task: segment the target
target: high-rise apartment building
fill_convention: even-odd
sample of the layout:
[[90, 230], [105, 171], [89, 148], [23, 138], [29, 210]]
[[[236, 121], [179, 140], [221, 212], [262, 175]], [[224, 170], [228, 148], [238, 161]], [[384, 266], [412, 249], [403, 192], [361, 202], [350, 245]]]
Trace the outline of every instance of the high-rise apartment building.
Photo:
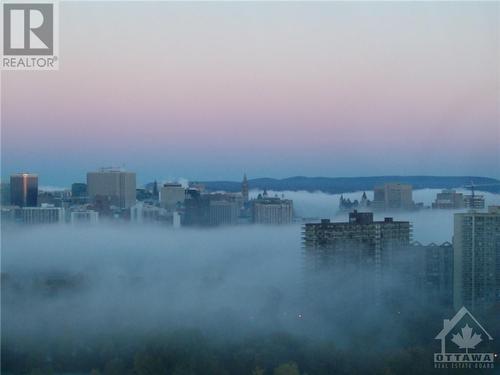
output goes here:
[[478, 309], [486, 309], [500, 302], [500, 206], [490, 206], [487, 212], [479, 212], [473, 211], [466, 213], [455, 213], [454, 218], [454, 234], [453, 238], [454, 256], [454, 304], [455, 310], [464, 306], [472, 311]]
[[[391, 218], [386, 218], [382, 221], [373, 221], [373, 213], [363, 213], [355, 211], [350, 213], [348, 222], [335, 222], [325, 219], [318, 223], [308, 223], [304, 225], [303, 236], [303, 243], [305, 255], [305, 268], [308, 275], [323, 274], [322, 280], [331, 278], [337, 274], [342, 274], [350, 269], [349, 281], [353, 285], [353, 290], [359, 291], [362, 296], [361, 300], [367, 296], [376, 297], [380, 295], [384, 275], [391, 275], [395, 264], [394, 260], [401, 249], [409, 245], [411, 237], [411, 224], [406, 221], [395, 221]], [[335, 280], [335, 282], [347, 282], [346, 274]], [[328, 285], [327, 288], [334, 288], [336, 285]]]
[[[377, 268], [381, 268], [385, 259], [390, 259], [390, 251], [409, 245], [411, 237], [411, 224], [407, 221], [395, 221], [391, 218], [386, 218], [382, 221], [374, 221], [372, 212], [354, 212], [349, 213], [349, 222], [332, 222], [327, 218], [318, 223], [308, 223], [304, 225], [303, 243], [307, 255], [311, 255], [314, 262], [319, 261], [319, 265], [325, 261], [329, 263], [342, 263], [347, 260], [367, 261]], [[321, 255], [318, 259], [315, 255]]]
[[37, 207], [38, 189], [38, 177], [36, 174], [22, 173], [19, 174], [15, 174], [10, 176], [10, 192], [11, 204], [16, 206], [23, 207]]
[[127, 172], [120, 169], [110, 168], [103, 168], [96, 172], [87, 172], [87, 189], [90, 202], [95, 203], [97, 202], [108, 201], [110, 205], [118, 207], [122, 209], [127, 209], [134, 205], [136, 201], [136, 174], [132, 172]]
[[411, 298], [413, 302], [419, 299], [421, 303], [430, 303], [428, 302], [448, 308], [453, 305], [453, 247], [451, 243], [447, 242], [440, 244], [433, 243], [426, 245], [414, 241], [405, 251], [400, 268], [401, 274], [405, 276], [406, 285], [404, 289], [405, 295]]

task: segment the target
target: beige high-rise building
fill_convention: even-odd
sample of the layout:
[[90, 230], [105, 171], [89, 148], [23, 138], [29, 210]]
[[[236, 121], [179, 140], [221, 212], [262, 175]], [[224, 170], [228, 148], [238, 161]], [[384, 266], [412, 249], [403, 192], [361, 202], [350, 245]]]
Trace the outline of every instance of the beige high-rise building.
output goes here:
[[253, 203], [252, 212], [253, 222], [259, 224], [290, 224], [293, 220], [293, 200], [281, 199], [276, 197], [272, 198], [264, 197], [260, 197], [252, 202]]
[[412, 186], [408, 184], [392, 183], [388, 183], [374, 188], [374, 199], [371, 205], [374, 209], [385, 210], [413, 209], [415, 205], [412, 198]]
[[181, 184], [177, 183], [166, 183], [161, 187], [160, 192], [160, 203], [162, 207], [169, 209], [175, 209], [177, 205], [180, 205], [184, 204], [186, 192], [186, 190]]
[[111, 205], [126, 209], [134, 205], [136, 201], [136, 174], [133, 172], [127, 172], [120, 169], [110, 168], [101, 168], [98, 172], [87, 172], [87, 184], [88, 194], [90, 202], [94, 202], [98, 199], [104, 198], [109, 199]]
[[232, 225], [237, 224], [238, 217], [240, 212], [240, 208], [241, 206], [239, 202], [234, 200], [210, 200], [209, 204], [208, 215], [209, 225]]
[[455, 213], [454, 218], [454, 234], [453, 238], [454, 258], [454, 286], [453, 297], [455, 310], [464, 306], [471, 310], [484, 309], [500, 302], [500, 206], [490, 206], [487, 212], [479, 212], [473, 211], [466, 213]]
[[449, 189], [445, 189], [440, 193], [438, 193], [435, 200], [432, 204], [432, 208], [437, 209], [459, 209], [464, 207], [464, 197], [462, 193], [458, 193], [454, 190]]

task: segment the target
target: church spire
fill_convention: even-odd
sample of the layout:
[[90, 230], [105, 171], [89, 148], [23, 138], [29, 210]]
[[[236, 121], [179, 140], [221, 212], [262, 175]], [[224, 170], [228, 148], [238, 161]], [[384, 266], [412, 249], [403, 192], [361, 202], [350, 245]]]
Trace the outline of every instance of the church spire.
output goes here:
[[248, 202], [249, 198], [249, 189], [247, 177], [245, 172], [243, 179], [241, 187], [242, 197], [243, 195], [244, 202]]

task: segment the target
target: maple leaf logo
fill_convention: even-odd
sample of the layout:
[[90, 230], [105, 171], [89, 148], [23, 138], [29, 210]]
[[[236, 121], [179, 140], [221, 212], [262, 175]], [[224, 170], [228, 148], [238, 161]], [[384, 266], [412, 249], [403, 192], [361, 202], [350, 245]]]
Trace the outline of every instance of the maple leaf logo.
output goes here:
[[474, 349], [476, 345], [477, 345], [482, 341], [481, 336], [476, 333], [472, 334], [472, 328], [467, 325], [461, 329], [461, 334], [454, 334], [451, 341], [458, 345], [460, 349], [466, 349], [466, 353], [468, 354], [468, 349]]

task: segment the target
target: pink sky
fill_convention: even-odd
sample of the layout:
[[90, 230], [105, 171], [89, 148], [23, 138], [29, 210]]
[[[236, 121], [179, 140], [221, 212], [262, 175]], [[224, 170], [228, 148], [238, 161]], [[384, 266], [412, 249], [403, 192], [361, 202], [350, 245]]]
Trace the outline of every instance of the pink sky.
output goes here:
[[264, 176], [316, 175], [337, 176], [401, 174], [478, 175], [500, 177], [499, 3], [156, 3], [77, 3], [61, 3], [60, 70], [56, 72], [2, 72], [2, 176], [22, 169], [40, 173], [46, 184], [68, 183], [83, 179], [86, 171], [113, 163], [137, 171], [141, 181], [179, 175], [192, 179], [239, 179], [245, 170], [251, 177]]

